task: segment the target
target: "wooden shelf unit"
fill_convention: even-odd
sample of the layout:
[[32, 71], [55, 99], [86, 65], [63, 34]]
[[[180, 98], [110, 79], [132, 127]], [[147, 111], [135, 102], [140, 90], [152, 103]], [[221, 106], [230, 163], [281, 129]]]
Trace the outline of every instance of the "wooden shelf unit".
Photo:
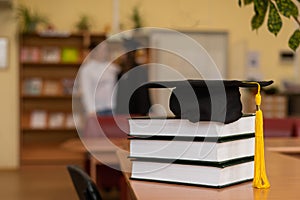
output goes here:
[[[20, 37], [20, 94], [20, 122], [21, 148], [26, 142], [31, 143], [27, 138], [34, 138], [34, 142], [38, 142], [39, 132], [42, 138], [43, 142], [49, 133], [49, 137], [61, 137], [65, 137], [68, 133], [72, 135], [77, 136], [75, 127], [66, 126], [66, 118], [72, 116], [72, 87], [78, 71], [85, 56], [88, 52], [88, 47], [91, 42], [97, 42], [99, 43], [105, 39], [105, 34], [73, 34], [65, 36], [45, 36], [37, 34], [21, 34]], [[51, 126], [48, 125], [51, 115], [53, 117]], [[53, 126], [57, 122], [58, 123], [63, 123], [59, 126]], [[58, 138], [59, 141], [63, 141], [63, 138]], [[35, 112], [38, 116], [33, 116]], [[31, 126], [36, 123], [36, 127]], [[30, 120], [36, 120], [34, 123]], [[38, 121], [43, 119], [44, 122]], [[57, 118], [55, 120], [55, 113]], [[40, 123], [45, 124], [44, 126]]]

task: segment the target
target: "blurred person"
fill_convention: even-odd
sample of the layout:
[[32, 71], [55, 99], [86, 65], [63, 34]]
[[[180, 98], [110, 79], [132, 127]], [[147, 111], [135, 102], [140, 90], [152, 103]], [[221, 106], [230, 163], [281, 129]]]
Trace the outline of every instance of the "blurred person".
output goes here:
[[103, 42], [99, 45], [93, 43], [89, 46], [90, 53], [87, 59], [84, 63], [80, 72], [80, 84], [81, 88], [83, 105], [87, 114], [92, 115], [97, 114], [98, 116], [107, 115], [112, 115], [114, 110], [116, 106], [116, 101], [115, 97], [113, 93], [114, 88], [117, 81], [117, 77], [120, 71], [119, 66], [111, 62], [110, 61], [110, 55], [108, 45], [106, 42]]
[[136, 38], [131, 38], [129, 39], [123, 38], [123, 46], [126, 50], [125, 58], [120, 64], [122, 69], [119, 75], [119, 80], [117, 96], [117, 102], [116, 113], [120, 114], [143, 115], [148, 115], [151, 106], [150, 95], [148, 89], [140, 86], [148, 82], [148, 67], [146, 67], [145, 63], [138, 63], [137, 53], [140, 49], [144, 48], [145, 45]]

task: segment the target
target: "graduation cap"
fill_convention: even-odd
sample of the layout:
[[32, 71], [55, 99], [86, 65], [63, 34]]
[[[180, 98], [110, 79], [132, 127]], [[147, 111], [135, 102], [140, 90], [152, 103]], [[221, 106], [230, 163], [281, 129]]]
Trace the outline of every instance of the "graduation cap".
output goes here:
[[[192, 122], [205, 121], [216, 121], [225, 123], [225, 124], [233, 122], [242, 117], [242, 104], [240, 99], [241, 95], [239, 89], [240, 87], [249, 88], [254, 88], [258, 85], [248, 82], [233, 80], [185, 80], [181, 81], [172, 81], [150, 82], [145, 84], [144, 87], [151, 88], [173, 88], [169, 101], [169, 108], [177, 118], [187, 119]], [[263, 82], [258, 82], [262, 87], [270, 85], [274, 82], [272, 81], [261, 81]]]
[[255, 128], [255, 167], [253, 183], [253, 187], [260, 188], [268, 188], [270, 185], [266, 175], [264, 156], [263, 125], [263, 119], [262, 112], [260, 109], [261, 99], [260, 92], [260, 88], [271, 85], [273, 81], [252, 82], [232, 80], [185, 80], [181, 81], [173, 81], [151, 82], [147, 83], [142, 87], [153, 88], [173, 88], [169, 101], [169, 105], [170, 109], [176, 117], [189, 120], [193, 122], [202, 121], [216, 121], [225, 123], [230, 123], [235, 121], [242, 117], [242, 106], [240, 98], [241, 96], [239, 89], [240, 87], [247, 88], [257, 88], [257, 93], [255, 99], [257, 109], [256, 113]]

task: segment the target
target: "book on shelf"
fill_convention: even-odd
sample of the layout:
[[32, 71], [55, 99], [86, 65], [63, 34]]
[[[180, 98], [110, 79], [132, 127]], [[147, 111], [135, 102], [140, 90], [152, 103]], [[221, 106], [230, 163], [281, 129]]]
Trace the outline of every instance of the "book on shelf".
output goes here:
[[65, 78], [61, 80], [63, 94], [68, 95], [72, 95], [73, 92], [74, 80], [75, 82], [74, 78]]
[[40, 51], [39, 47], [31, 46], [23, 46], [22, 48], [21, 46], [20, 58], [21, 62], [26, 63], [26, 62], [30, 63], [28, 62], [36, 63], [40, 61]]
[[44, 110], [35, 110], [30, 113], [30, 128], [37, 129], [42, 128], [46, 128], [47, 126], [47, 112]]
[[64, 126], [65, 114], [62, 112], [51, 112], [53, 113], [49, 113], [48, 120], [48, 128], [64, 128]]
[[160, 118], [138, 117], [129, 119], [129, 123], [130, 131], [129, 136], [171, 136], [194, 137], [223, 137], [227, 136], [247, 134], [256, 132], [254, 127], [255, 121], [255, 114], [247, 114], [242, 117], [236, 121], [228, 124], [212, 121], [201, 121], [194, 123], [186, 119], [170, 118]]
[[151, 159], [141, 158], [132, 160], [132, 168], [131, 179], [144, 180], [173, 183], [180, 184], [196, 185], [220, 188], [236, 184], [247, 181], [252, 180], [254, 175], [254, 156], [222, 162], [210, 163], [199, 161], [190, 161], [158, 159], [153, 158]]
[[76, 63], [80, 61], [80, 56], [79, 49], [74, 47], [63, 47], [62, 50], [61, 57], [61, 61], [64, 63]]
[[61, 51], [59, 47], [52, 46], [48, 46], [46, 47], [42, 47], [41, 50], [41, 60], [42, 62], [51, 63], [56, 63], [60, 62], [61, 56]]
[[240, 158], [246, 157], [254, 155], [254, 146], [255, 142], [254, 133], [248, 134], [224, 137], [219, 138], [183, 137], [161, 136], [155, 136], [146, 138], [142, 137], [143, 138], [136, 137], [130, 138], [130, 156], [138, 158], [150, 158], [173, 159], [191, 160], [198, 161], [200, 160], [210, 162], [220, 162]]
[[61, 89], [61, 85], [60, 81], [53, 79], [54, 80], [50, 79], [49, 79], [44, 81], [43, 92], [44, 95], [49, 95], [51, 96], [60, 95], [62, 94]]
[[73, 114], [72, 113], [68, 113], [67, 115], [66, 113], [65, 127], [69, 129], [75, 128], [75, 122], [73, 118]]
[[23, 82], [23, 86], [22, 84], [23, 88], [22, 88], [23, 90], [23, 94], [26, 95], [40, 95], [42, 92], [43, 82], [41, 78], [37, 78], [37, 77], [35, 78], [26, 78]]

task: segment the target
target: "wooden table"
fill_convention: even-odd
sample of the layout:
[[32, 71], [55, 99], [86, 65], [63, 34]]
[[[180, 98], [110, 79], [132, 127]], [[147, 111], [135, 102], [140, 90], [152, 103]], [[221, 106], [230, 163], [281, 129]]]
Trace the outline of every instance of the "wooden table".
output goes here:
[[66, 150], [80, 153], [85, 154], [86, 158], [89, 162], [89, 172], [92, 179], [96, 182], [97, 172], [96, 167], [100, 164], [104, 164], [110, 166], [119, 167], [119, 161], [116, 155], [116, 151], [124, 149], [129, 150], [129, 140], [125, 139], [116, 138], [108, 140], [104, 138], [90, 137], [92, 138], [71, 139], [63, 143], [61, 147]]
[[130, 160], [127, 158], [128, 154], [118, 151], [117, 153], [121, 167], [126, 172], [123, 172], [132, 199], [152, 200], [155, 199], [187, 199], [191, 200], [196, 199], [214, 200], [218, 199], [243, 200], [280, 200], [284, 199], [293, 200], [298, 200], [300, 197], [300, 159], [281, 154], [281, 150], [286, 153], [290, 150], [294, 153], [300, 154], [300, 139], [288, 138], [271, 138], [265, 140], [266, 148], [266, 153], [265, 151], [267, 173], [271, 184], [271, 188], [265, 190], [252, 188], [252, 182], [248, 182], [220, 189], [215, 189], [202, 187], [181, 185], [169, 184], [163, 183], [132, 180], [129, 179], [130, 175], [129, 171], [131, 166]]
[[300, 155], [300, 139], [298, 138], [269, 138], [265, 140], [265, 144], [267, 151], [279, 152], [280, 153], [291, 155], [299, 157]]
[[106, 138], [88, 137], [90, 138], [72, 139], [68, 140], [61, 145], [61, 147], [67, 150], [74, 152], [84, 153], [88, 151], [95, 152], [107, 152], [114, 151], [119, 148], [128, 148], [129, 143], [127, 139], [117, 138], [113, 138], [109, 140], [105, 139]]
[[[127, 158], [128, 152], [118, 150], [119, 146], [123, 149], [128, 149], [128, 141], [123, 139], [113, 139], [112, 141], [116, 146], [111, 145], [101, 139], [91, 138], [93, 139], [85, 139], [84, 142], [90, 151], [95, 152], [102, 156], [106, 155], [113, 156], [114, 162], [119, 162], [127, 185], [132, 199], [152, 200], [155, 199], [201, 199], [211, 200], [219, 199], [242, 200], [280, 200], [284, 199], [291, 200], [298, 200], [300, 196], [300, 159], [283, 154], [300, 155], [300, 139], [290, 138], [267, 138], [265, 141], [266, 153], [266, 161], [267, 173], [271, 184], [271, 188], [266, 190], [261, 190], [252, 188], [251, 182], [241, 184], [221, 189], [214, 189], [202, 187], [181, 185], [132, 180], [129, 179], [130, 176], [131, 166], [130, 160]], [[75, 140], [69, 140], [63, 144], [63, 148], [73, 151], [84, 153], [88, 152], [87, 150], [79, 139]], [[99, 162], [96, 158], [90, 162]], [[117, 151], [117, 158], [115, 155]]]

